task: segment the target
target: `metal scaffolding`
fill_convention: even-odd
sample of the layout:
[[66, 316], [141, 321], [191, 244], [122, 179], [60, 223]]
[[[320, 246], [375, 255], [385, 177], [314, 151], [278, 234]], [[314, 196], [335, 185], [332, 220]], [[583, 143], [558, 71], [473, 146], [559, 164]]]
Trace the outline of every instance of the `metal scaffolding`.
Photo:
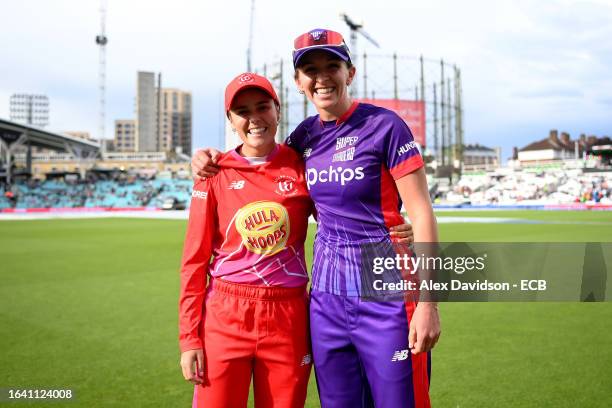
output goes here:
[[[463, 123], [461, 73], [458, 67], [443, 60], [434, 60], [421, 57], [402, 56], [395, 53], [388, 55], [369, 54], [365, 52], [359, 55], [356, 77], [354, 83], [360, 83], [358, 94], [352, 96], [359, 98], [401, 99], [422, 101], [425, 106], [425, 129], [426, 143], [424, 154], [429, 157], [432, 165], [439, 167], [461, 168], [462, 159]], [[299, 94], [294, 85], [294, 72], [291, 60], [279, 60], [267, 64], [255, 71], [268, 77], [279, 92], [282, 102], [282, 117], [279, 126], [279, 139], [284, 139], [306, 117], [316, 114], [314, 108], [303, 95]]]

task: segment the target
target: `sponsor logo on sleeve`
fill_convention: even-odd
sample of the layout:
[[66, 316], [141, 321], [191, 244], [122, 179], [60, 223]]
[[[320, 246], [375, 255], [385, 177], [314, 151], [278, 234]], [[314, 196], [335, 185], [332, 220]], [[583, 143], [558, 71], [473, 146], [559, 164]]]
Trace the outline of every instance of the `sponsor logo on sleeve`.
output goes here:
[[192, 198], [201, 199], [207, 199], [207, 197], [208, 193], [204, 191], [193, 190], [192, 193]]
[[414, 149], [418, 149], [416, 142], [412, 141], [410, 142], [409, 142], [400, 147], [397, 151], [398, 156], [401, 156], [405, 154]]
[[247, 205], [240, 209], [236, 217], [235, 224], [236, 229], [241, 236], [244, 246], [251, 252], [268, 256], [276, 254], [285, 248], [290, 232], [290, 223], [287, 211], [285, 207], [278, 203], [269, 201], [259, 201]]

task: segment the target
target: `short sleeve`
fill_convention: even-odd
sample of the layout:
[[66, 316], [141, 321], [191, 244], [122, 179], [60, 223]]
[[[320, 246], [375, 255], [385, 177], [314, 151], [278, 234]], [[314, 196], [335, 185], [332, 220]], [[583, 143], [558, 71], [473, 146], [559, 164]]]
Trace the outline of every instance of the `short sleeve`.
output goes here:
[[415, 171], [424, 166], [424, 162], [418, 147], [408, 126], [400, 117], [393, 112], [388, 111], [385, 120], [391, 122], [386, 133], [383, 145], [385, 162], [388, 169], [392, 176], [396, 180]]
[[293, 149], [300, 155], [301, 157], [305, 149], [305, 141], [308, 134], [307, 129], [305, 121], [298, 125], [294, 131], [289, 135], [285, 141], [285, 144]]

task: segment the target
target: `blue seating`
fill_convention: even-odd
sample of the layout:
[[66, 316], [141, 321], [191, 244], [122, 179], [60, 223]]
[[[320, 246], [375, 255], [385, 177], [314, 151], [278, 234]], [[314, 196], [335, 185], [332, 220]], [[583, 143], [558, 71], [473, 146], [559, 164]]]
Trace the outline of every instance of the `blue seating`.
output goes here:
[[[56, 180], [50, 180], [42, 182], [16, 183], [17, 201], [17, 208], [27, 208], [98, 207], [126, 208], [147, 206], [160, 208], [165, 198], [172, 196], [189, 204], [192, 184], [192, 180], [171, 179], [166, 178], [151, 180], [115, 181], [103, 180], [87, 183], [68, 183]], [[0, 198], [0, 209], [11, 207], [11, 203], [4, 195], [5, 190], [1, 189], [2, 194]]]

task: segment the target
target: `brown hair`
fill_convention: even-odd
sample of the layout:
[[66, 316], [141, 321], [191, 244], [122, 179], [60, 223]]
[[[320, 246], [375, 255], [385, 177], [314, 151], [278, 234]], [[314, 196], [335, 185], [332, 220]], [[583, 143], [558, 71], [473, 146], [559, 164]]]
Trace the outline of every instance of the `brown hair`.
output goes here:
[[[347, 69], [351, 69], [353, 66], [352, 62], [349, 60], [350, 61], [346, 61], [335, 55], [331, 53], [328, 53], [333, 56], [333, 59], [343, 62], [346, 65]], [[304, 64], [299, 64], [298, 66], [294, 68], [294, 79], [297, 79], [298, 75], [298, 69]]]

